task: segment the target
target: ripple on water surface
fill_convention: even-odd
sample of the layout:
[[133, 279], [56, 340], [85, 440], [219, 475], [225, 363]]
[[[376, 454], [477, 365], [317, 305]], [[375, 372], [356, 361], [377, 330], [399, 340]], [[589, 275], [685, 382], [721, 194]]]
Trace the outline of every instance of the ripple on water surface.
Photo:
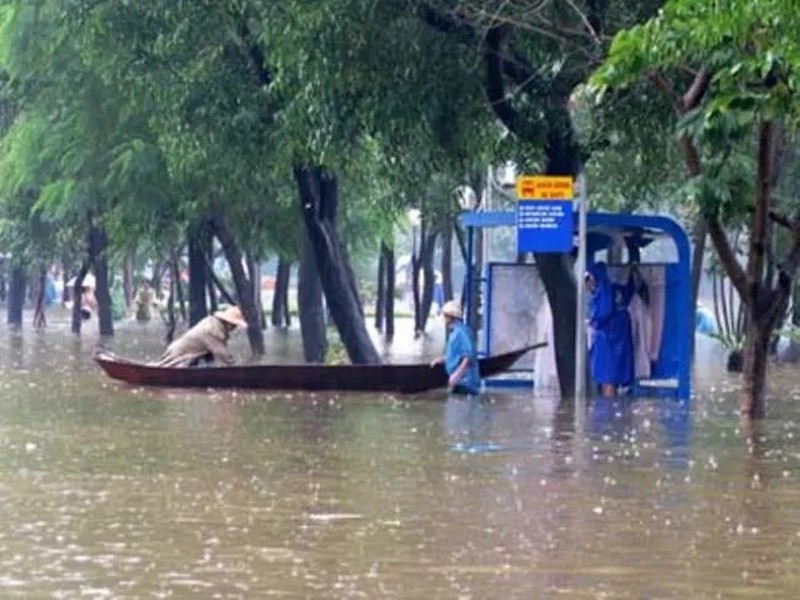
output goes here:
[[[798, 584], [795, 565], [800, 537], [797, 422], [800, 381], [792, 372], [777, 372], [769, 420], [746, 429], [736, 416], [735, 382], [717, 374], [701, 376], [698, 396], [690, 405], [664, 400], [593, 400], [584, 407], [526, 394], [492, 394], [476, 402], [430, 393], [422, 401], [367, 395], [139, 390], [108, 381], [92, 366], [93, 333], [78, 341], [56, 322], [45, 334], [1, 335], [0, 357], [0, 597], [179, 598], [326, 597], [346, 598], [509, 597], [703, 598], [793, 595]], [[118, 336], [116, 350], [139, 358], [160, 350], [160, 327], [126, 325]], [[290, 357], [299, 347], [295, 333], [268, 332], [268, 345]], [[412, 346], [403, 351], [435, 352], [437, 348]]]

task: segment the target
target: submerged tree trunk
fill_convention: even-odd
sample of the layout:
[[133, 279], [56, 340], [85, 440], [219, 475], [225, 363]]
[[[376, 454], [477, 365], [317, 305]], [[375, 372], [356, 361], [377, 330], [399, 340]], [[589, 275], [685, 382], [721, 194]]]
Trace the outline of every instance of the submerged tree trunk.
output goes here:
[[7, 320], [8, 324], [14, 328], [21, 328], [23, 324], [23, 310], [25, 301], [26, 285], [26, 276], [23, 266], [12, 266], [8, 296], [8, 309]]
[[35, 329], [40, 330], [46, 328], [47, 324], [46, 319], [46, 312], [45, 299], [47, 275], [47, 269], [45, 265], [41, 265], [38, 273], [36, 291], [34, 305], [34, 310], [33, 325]]
[[742, 411], [746, 416], [754, 418], [763, 418], [765, 414], [765, 404], [767, 365], [771, 329], [765, 323], [755, 322], [749, 328], [743, 359], [743, 368]]
[[108, 240], [104, 229], [98, 226], [91, 226], [89, 237], [89, 255], [92, 260], [96, 283], [96, 295], [99, 329], [100, 336], [113, 336], [114, 332], [113, 323], [112, 303], [110, 294], [109, 273], [107, 255]]
[[260, 327], [262, 331], [266, 329], [266, 322], [264, 316], [263, 303], [261, 293], [261, 267], [260, 260], [248, 253], [247, 256], [247, 262], [249, 277], [251, 284], [252, 294], [258, 317]]
[[[574, 397], [575, 393], [576, 321], [577, 286], [573, 271], [573, 264], [570, 254], [549, 254], [535, 253], [534, 257], [551, 307], [555, 307], [553, 311], [553, 332], [555, 345], [556, 363], [561, 392], [563, 397]], [[568, 114], [564, 114], [564, 123], [555, 122], [550, 125], [545, 148], [547, 159], [545, 172], [549, 175], [561, 175], [576, 176], [580, 169], [580, 150], [574, 139]], [[563, 106], [567, 106], [567, 99], [563, 99]]]
[[298, 272], [298, 308], [304, 356], [307, 363], [324, 363], [328, 348], [326, 332], [325, 312], [323, 304], [323, 291], [317, 267], [314, 251], [304, 231], [302, 254]]
[[83, 318], [81, 313], [82, 303], [82, 294], [83, 282], [86, 276], [89, 271], [90, 265], [89, 261], [85, 261], [81, 266], [76, 276], [72, 291], [73, 303], [71, 318], [71, 330], [73, 334], [80, 336]]
[[287, 258], [280, 257], [278, 261], [272, 306], [272, 311], [271, 320], [273, 327], [290, 327], [291, 323], [291, 317], [288, 304], [288, 292], [291, 276], [291, 263]]
[[243, 259], [242, 254], [226, 221], [222, 215], [218, 213], [211, 218], [211, 226], [222, 247], [231, 270], [239, 306], [248, 325], [247, 330], [251, 351], [256, 357], [265, 354], [264, 338], [254, 299], [252, 288], [252, 282], [247, 278], [242, 263]]
[[328, 307], [341, 339], [352, 362], [356, 364], [381, 363], [380, 358], [369, 336], [364, 319], [362, 306], [355, 285], [355, 280], [347, 256], [336, 229], [336, 217], [338, 201], [338, 190], [335, 176], [324, 172], [321, 167], [305, 167], [295, 166], [294, 171], [299, 193], [298, 197], [302, 211], [306, 231], [311, 244]]
[[795, 232], [792, 248], [781, 265], [776, 283], [765, 278], [767, 254], [772, 250], [766, 247], [771, 209], [775, 140], [775, 125], [766, 119], [758, 127], [757, 182], [754, 207], [750, 219], [747, 261], [746, 268], [742, 268], [721, 224], [715, 216], [709, 217], [709, 232], [722, 264], [745, 305], [746, 313], [745, 319], [746, 343], [743, 363], [743, 384], [740, 401], [740, 410], [744, 417], [759, 418], [765, 415], [767, 361], [770, 341], [777, 325], [787, 309], [795, 273], [800, 262], [800, 240]]
[[208, 308], [206, 294], [208, 283], [206, 257], [210, 243], [210, 232], [205, 222], [188, 229], [186, 233], [189, 277], [189, 322], [190, 328], [208, 315]]

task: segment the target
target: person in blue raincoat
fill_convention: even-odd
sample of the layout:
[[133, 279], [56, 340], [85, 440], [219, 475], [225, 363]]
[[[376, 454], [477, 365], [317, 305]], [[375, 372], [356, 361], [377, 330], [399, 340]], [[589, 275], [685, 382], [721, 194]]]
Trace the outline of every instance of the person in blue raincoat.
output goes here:
[[615, 395], [618, 388], [632, 385], [634, 378], [634, 361], [631, 319], [628, 310], [628, 305], [634, 292], [634, 282], [632, 276], [626, 285], [611, 284], [605, 263], [596, 263], [585, 278], [591, 294], [589, 305], [589, 321], [592, 329], [593, 337], [589, 353], [590, 369], [595, 383], [600, 386], [602, 395], [609, 397]]
[[52, 306], [57, 300], [57, 291], [55, 281], [51, 273], [48, 272], [45, 277], [44, 298], [44, 305], [48, 308]]
[[461, 309], [457, 302], [451, 300], [445, 303], [442, 310], [447, 330], [447, 341], [444, 357], [433, 361], [434, 365], [444, 363], [444, 367], [448, 375], [448, 387], [451, 392], [459, 394], [478, 394], [481, 382], [477, 354], [470, 329], [463, 321], [463, 317]]

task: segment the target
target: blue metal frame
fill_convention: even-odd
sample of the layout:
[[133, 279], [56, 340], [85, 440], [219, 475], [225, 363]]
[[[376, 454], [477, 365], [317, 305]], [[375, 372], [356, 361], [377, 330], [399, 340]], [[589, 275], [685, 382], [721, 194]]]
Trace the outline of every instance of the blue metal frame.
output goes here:
[[[487, 356], [491, 356], [491, 338], [490, 334], [491, 326], [491, 311], [487, 309], [484, 316], [484, 351]], [[486, 306], [490, 308], [492, 300], [492, 285], [493, 273], [492, 268], [493, 262], [483, 266], [486, 270], [485, 286], [486, 294]]]
[[[689, 399], [691, 391], [691, 369], [694, 347], [694, 320], [691, 289], [691, 250], [687, 234], [674, 219], [664, 216], [611, 213], [588, 213], [587, 224], [589, 228], [605, 227], [621, 230], [643, 229], [657, 230], [667, 234], [674, 242], [678, 255], [678, 268], [681, 274], [679, 287], [671, 293], [677, 293], [686, 300], [680, 303], [678, 321], [685, 324], [687, 335], [679, 337], [679, 361], [676, 375], [678, 380], [677, 396], [682, 399]], [[468, 308], [471, 301], [471, 293], [473, 261], [473, 242], [474, 228], [497, 227], [505, 226], [516, 227], [516, 211], [472, 211], [463, 213], [460, 218], [462, 224], [468, 228], [468, 259], [466, 304]]]
[[467, 258], [466, 281], [466, 287], [464, 297], [464, 307], [463, 305], [465, 323], [471, 327], [471, 314], [472, 292], [474, 264], [474, 227], [470, 225], [467, 228]]

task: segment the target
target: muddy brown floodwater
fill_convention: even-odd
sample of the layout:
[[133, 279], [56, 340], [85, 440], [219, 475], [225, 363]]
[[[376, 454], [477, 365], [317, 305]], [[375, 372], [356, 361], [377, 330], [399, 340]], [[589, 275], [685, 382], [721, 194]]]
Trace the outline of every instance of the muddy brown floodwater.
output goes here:
[[[721, 356], [707, 341], [700, 341], [696, 399], [683, 404], [663, 399], [589, 402], [585, 410], [526, 393], [491, 393], [480, 402], [450, 399], [440, 391], [415, 399], [378, 395], [141, 390], [107, 380], [91, 361], [94, 331], [76, 341], [57, 320], [44, 334], [0, 332], [0, 597], [5, 598], [746, 598], [795, 598], [800, 584], [800, 376], [789, 370], [773, 375], [768, 420], [745, 432], [736, 415], [735, 383], [720, 373]], [[145, 328], [127, 324], [117, 333], [114, 350], [138, 358], [159, 353], [162, 328], [155, 322]], [[271, 359], [289, 361], [299, 356], [298, 333], [267, 332]], [[441, 338], [411, 343], [401, 329], [393, 357], [436, 354]]]

